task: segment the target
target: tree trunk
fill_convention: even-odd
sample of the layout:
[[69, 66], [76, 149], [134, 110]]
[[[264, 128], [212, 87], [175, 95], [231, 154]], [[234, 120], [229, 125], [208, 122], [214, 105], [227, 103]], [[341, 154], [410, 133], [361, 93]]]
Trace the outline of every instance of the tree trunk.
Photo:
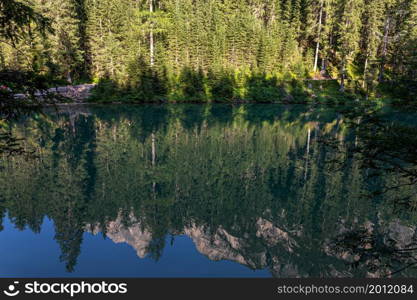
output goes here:
[[341, 76], [340, 91], [343, 92], [345, 91], [345, 72], [346, 72], [345, 68], [346, 68], [345, 66], [346, 64], [344, 60], [343, 61], [341, 67]]
[[[153, 66], [154, 66], [154, 44], [153, 27], [152, 29], [153, 25], [151, 22], [150, 35], [149, 33], [150, 45], [150, 65]], [[153, 2], [153, 0], [149, 0], [149, 9], [150, 13], [153, 13], [154, 9]]]
[[379, 74], [378, 79], [379, 83], [380, 82], [383, 80], [384, 76], [384, 70], [387, 52], [388, 40], [389, 31], [390, 27], [390, 16], [387, 16], [384, 27], [384, 35], [382, 49], [382, 57]]
[[368, 55], [367, 53], [364, 65], [363, 81], [362, 86], [364, 89], [367, 82], [367, 75], [368, 59]]
[[320, 39], [322, 22], [323, 10], [324, 0], [321, 0], [319, 18], [318, 30], [317, 35], [317, 40], [315, 53], [315, 57], [313, 71], [315, 72], [317, 71], [318, 59], [320, 44]]

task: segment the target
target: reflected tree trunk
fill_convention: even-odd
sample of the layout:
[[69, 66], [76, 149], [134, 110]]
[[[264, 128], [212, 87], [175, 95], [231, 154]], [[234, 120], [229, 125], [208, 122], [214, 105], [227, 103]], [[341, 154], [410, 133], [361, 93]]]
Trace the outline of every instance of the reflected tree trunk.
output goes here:
[[311, 130], [312, 129], [308, 128], [308, 134], [307, 143], [306, 158], [305, 169], [304, 180], [306, 180], [307, 179], [308, 169], [309, 156], [310, 148], [311, 134]]
[[[152, 132], [151, 137], [151, 143], [152, 151], [151, 149], [152, 161], [152, 167], [155, 168], [156, 162], [156, 147], [155, 143], [156, 137], [155, 139], [155, 134], [156, 133]], [[156, 198], [156, 183], [157, 182], [153, 181], [152, 186], [152, 190], [154, 198], [155, 200]], [[155, 177], [155, 174], [154, 175]]]
[[155, 166], [156, 156], [156, 152], [155, 139], [155, 135], [153, 132], [151, 135], [152, 151], [152, 166]]

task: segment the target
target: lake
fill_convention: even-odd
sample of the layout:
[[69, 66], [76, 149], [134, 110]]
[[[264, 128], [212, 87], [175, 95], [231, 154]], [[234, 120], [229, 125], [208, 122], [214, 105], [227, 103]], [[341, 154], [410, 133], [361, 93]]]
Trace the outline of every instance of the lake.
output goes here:
[[417, 114], [394, 110], [362, 111], [356, 108], [296, 105], [253, 104], [249, 105], [208, 105], [175, 104], [171, 105], [146, 105], [64, 106], [21, 120], [13, 125], [13, 132], [24, 139], [26, 154], [2, 158], [0, 165], [0, 277], [312, 277], [416, 277], [417, 251], [416, 211], [417, 145]]

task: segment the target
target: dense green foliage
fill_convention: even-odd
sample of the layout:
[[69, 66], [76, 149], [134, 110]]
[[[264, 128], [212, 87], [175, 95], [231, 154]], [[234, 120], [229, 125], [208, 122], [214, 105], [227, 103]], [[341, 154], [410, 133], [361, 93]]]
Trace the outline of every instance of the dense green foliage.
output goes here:
[[[341, 91], [348, 90], [356, 94], [362, 93], [368, 97], [379, 97], [385, 91], [394, 89], [401, 82], [401, 98], [413, 99], [416, 95], [415, 82], [417, 66], [417, 0], [208, 0], [60, 0], [56, 1], [32, 0], [34, 10], [51, 19], [54, 32], [45, 36], [35, 31], [18, 41], [19, 50], [0, 42], [0, 68], [29, 69], [70, 82], [92, 79], [102, 84], [96, 92], [96, 99], [115, 101], [114, 93], [130, 101], [209, 101], [254, 100], [264, 102], [286, 99], [294, 92], [289, 86], [292, 79], [338, 79]], [[316, 92], [304, 84], [295, 91], [295, 95], [310, 96]], [[19, 3], [24, 1], [2, 0], [2, 6]], [[0, 19], [8, 15], [3, 8]]]
[[[11, 134], [8, 122], [26, 114], [40, 110], [39, 95], [42, 95], [43, 102], [51, 102], [52, 98], [50, 94], [46, 92], [49, 79], [30, 68], [15, 68], [9, 65], [5, 65], [5, 57], [0, 48], [0, 154], [7, 153], [8, 155], [21, 154], [25, 152], [20, 146], [19, 140]], [[30, 55], [21, 50], [20, 46], [22, 42], [32, 37], [35, 33], [46, 39], [46, 33], [52, 34], [51, 20], [45, 17], [31, 7], [30, 2], [24, 1], [0, 0], [0, 45], [6, 45], [21, 56], [13, 59], [27, 59]], [[19, 98], [14, 94], [20, 93]]]
[[[225, 231], [242, 246], [234, 250], [255, 268], [268, 268], [277, 276], [291, 265], [299, 276], [365, 276], [370, 273], [384, 276], [413, 262], [410, 255], [415, 255], [415, 246], [409, 244], [410, 251], [396, 249], [381, 242], [392, 238], [405, 239], [405, 235], [389, 235], [386, 230], [398, 222], [405, 226], [414, 226], [416, 219], [417, 196], [415, 188], [417, 177], [417, 155], [412, 150], [416, 143], [415, 128], [415, 114], [380, 112], [369, 119], [341, 114], [321, 106], [312, 111], [308, 106], [256, 105], [216, 105], [78, 106], [70, 111], [22, 120], [13, 126], [14, 135], [25, 138], [25, 146], [35, 152], [37, 158], [27, 161], [22, 156], [0, 161], [0, 208], [18, 229], [29, 228], [38, 233], [46, 216], [53, 220], [56, 240], [59, 244], [68, 270], [72, 270], [80, 253], [84, 231], [98, 227], [105, 235], [107, 223], [117, 220], [128, 228], [138, 224], [151, 233], [153, 241], [147, 250], [154, 258], [160, 257], [165, 245], [166, 236], [180, 234], [187, 228], [202, 228], [214, 237], [217, 230]], [[266, 243], [257, 232], [257, 224], [266, 219], [292, 239], [290, 244]], [[335, 238], [337, 243], [339, 256], [327, 249]], [[352, 251], [357, 259], [348, 263], [342, 258]], [[264, 252], [272, 259], [262, 262], [258, 255]], [[371, 232], [364, 230], [370, 221], [375, 230]], [[271, 231], [270, 236], [279, 240], [281, 236]], [[346, 241], [340, 233], [348, 235]]]

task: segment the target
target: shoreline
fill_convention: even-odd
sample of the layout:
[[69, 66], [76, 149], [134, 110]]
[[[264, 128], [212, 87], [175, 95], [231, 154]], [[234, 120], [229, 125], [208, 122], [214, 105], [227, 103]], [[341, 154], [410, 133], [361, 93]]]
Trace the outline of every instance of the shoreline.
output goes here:
[[[272, 104], [289, 105], [293, 104], [304, 105], [322, 105], [333, 106], [358, 105], [376, 105], [402, 107], [416, 107], [416, 104], [412, 102], [393, 97], [387, 94], [380, 94], [372, 98], [366, 98], [363, 94], [346, 91], [344, 93], [335, 87], [335, 80], [327, 79], [318, 80], [314, 79], [303, 80], [305, 84], [302, 93], [286, 89], [282, 86], [276, 88], [282, 92], [282, 96], [271, 100], [265, 99], [255, 100], [241, 99], [235, 98], [231, 100], [225, 98], [217, 100], [204, 98], [198, 99], [183, 100], [172, 99], [170, 96], [147, 100], [133, 99], [129, 96], [135, 95], [135, 91], [107, 91], [104, 93], [100, 89], [100, 83], [83, 84], [71, 86], [72, 85], [49, 88], [46, 92], [62, 97], [63, 99], [56, 98], [57, 102], [44, 104], [45, 107], [57, 105], [61, 106], [78, 105], [150, 105], [177, 104], [198, 104], [202, 105], [211, 104], [225, 104], [234, 105], [257, 104]], [[21, 98], [25, 95], [19, 94], [15, 94], [16, 98]], [[328, 86], [323, 85], [324, 81], [331, 84]], [[39, 96], [42, 97], [42, 93], [38, 92]], [[312, 86], [311, 82], [316, 82]]]

